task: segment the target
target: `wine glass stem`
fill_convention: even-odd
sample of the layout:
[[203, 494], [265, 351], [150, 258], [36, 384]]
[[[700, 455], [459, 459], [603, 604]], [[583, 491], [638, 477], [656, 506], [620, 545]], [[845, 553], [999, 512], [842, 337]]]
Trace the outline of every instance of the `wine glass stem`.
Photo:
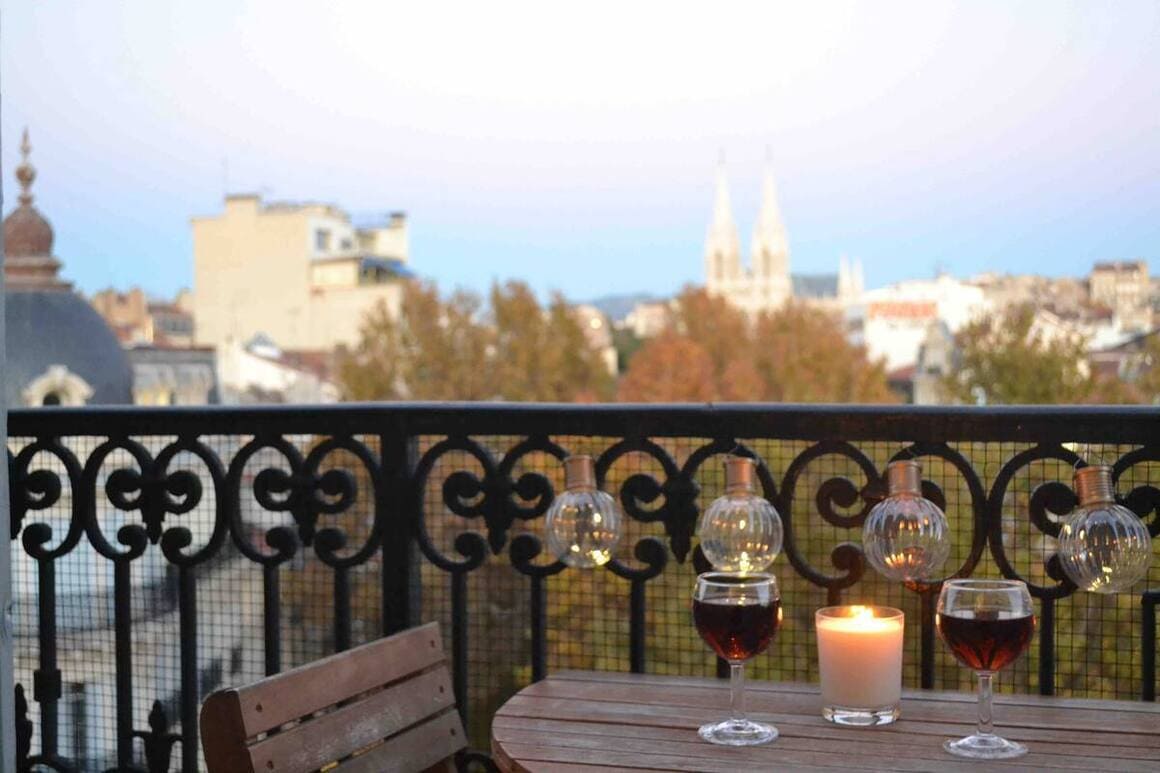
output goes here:
[[744, 662], [738, 661], [730, 661], [731, 678], [731, 718], [736, 721], [745, 720], [745, 715], [744, 684], [745, 684]]
[[978, 688], [979, 692], [978, 709], [978, 734], [983, 735], [993, 735], [992, 712], [992, 672], [978, 672]]

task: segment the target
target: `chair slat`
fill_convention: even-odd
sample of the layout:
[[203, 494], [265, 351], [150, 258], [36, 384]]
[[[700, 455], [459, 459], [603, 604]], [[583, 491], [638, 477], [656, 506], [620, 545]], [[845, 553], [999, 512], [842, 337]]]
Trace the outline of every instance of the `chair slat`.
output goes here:
[[342, 771], [419, 771], [447, 769], [448, 759], [467, 745], [436, 623], [412, 629], [259, 681], [243, 688], [218, 690], [207, 698], [201, 710], [201, 735], [209, 773], [307, 773], [341, 760]]
[[252, 744], [249, 749], [253, 769], [260, 771], [289, 771], [312, 770], [344, 757], [426, 719], [455, 707], [448, 669], [441, 667], [346, 705], [327, 714], [303, 721], [297, 725]]
[[347, 652], [343, 652], [266, 679], [253, 685], [236, 689], [243, 728], [248, 739], [289, 722], [329, 707], [360, 692], [404, 678], [443, 661], [444, 657], [438, 624], [429, 623], [371, 643]]
[[[451, 710], [340, 765], [333, 773], [409, 773], [413, 771], [431, 769], [467, 746], [465, 736], [458, 712]], [[453, 765], [447, 764], [441, 769], [454, 770]]]

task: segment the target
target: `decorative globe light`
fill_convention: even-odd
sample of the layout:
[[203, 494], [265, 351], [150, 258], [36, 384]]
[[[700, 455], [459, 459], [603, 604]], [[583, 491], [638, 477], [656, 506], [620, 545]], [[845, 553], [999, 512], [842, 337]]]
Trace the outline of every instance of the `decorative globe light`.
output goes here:
[[1127, 590], [1147, 574], [1153, 555], [1150, 532], [1139, 517], [1126, 507], [1116, 504], [1110, 466], [1089, 466], [1077, 470], [1074, 475], [1074, 487], [1080, 504], [1061, 526], [1058, 552], [1064, 573], [1081, 589], [1099, 593], [1114, 593]]
[[554, 499], [546, 515], [547, 544], [550, 552], [571, 567], [590, 568], [603, 565], [609, 561], [619, 540], [623, 517], [620, 509], [613, 497], [597, 488], [593, 457], [585, 455], [574, 455], [565, 459], [565, 491]]
[[914, 460], [892, 461], [887, 467], [888, 496], [871, 510], [866, 519], [863, 531], [863, 548], [867, 559], [877, 572], [889, 579], [902, 582], [930, 580], [938, 575], [949, 554], [950, 548], [949, 528], [945, 514], [940, 508], [921, 494], [921, 466]]
[[783, 537], [782, 523], [778, 513], [771, 503], [755, 493], [754, 476], [756, 465], [753, 459], [731, 456], [725, 461], [726, 493], [712, 502], [702, 515], [698, 527], [701, 548], [707, 560], [719, 571], [740, 572], [760, 572], [770, 565], [781, 550]]

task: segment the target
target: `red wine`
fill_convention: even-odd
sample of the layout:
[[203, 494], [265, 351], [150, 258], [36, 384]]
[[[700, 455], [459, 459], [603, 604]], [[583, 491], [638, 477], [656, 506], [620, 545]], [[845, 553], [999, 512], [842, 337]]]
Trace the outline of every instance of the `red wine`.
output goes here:
[[772, 639], [779, 622], [779, 600], [774, 600], [764, 603], [757, 602], [741, 604], [725, 599], [717, 601], [693, 601], [693, 616], [695, 625], [702, 638], [722, 659], [734, 661], [746, 660], [764, 651]]
[[940, 636], [961, 664], [977, 671], [998, 671], [1017, 659], [1028, 646], [1035, 628], [1035, 619], [1033, 615], [1018, 618], [996, 619], [956, 617], [939, 614], [936, 618], [936, 626]]

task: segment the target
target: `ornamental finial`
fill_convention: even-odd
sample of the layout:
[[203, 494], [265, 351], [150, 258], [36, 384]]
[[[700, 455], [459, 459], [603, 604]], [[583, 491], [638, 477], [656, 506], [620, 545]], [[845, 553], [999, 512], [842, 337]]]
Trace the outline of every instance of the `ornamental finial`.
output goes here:
[[22, 205], [30, 205], [32, 201], [31, 186], [36, 176], [36, 171], [29, 161], [31, 148], [27, 126], [23, 132], [22, 142], [20, 147], [22, 160], [15, 173], [16, 177], [20, 184], [22, 191], [18, 199]]

